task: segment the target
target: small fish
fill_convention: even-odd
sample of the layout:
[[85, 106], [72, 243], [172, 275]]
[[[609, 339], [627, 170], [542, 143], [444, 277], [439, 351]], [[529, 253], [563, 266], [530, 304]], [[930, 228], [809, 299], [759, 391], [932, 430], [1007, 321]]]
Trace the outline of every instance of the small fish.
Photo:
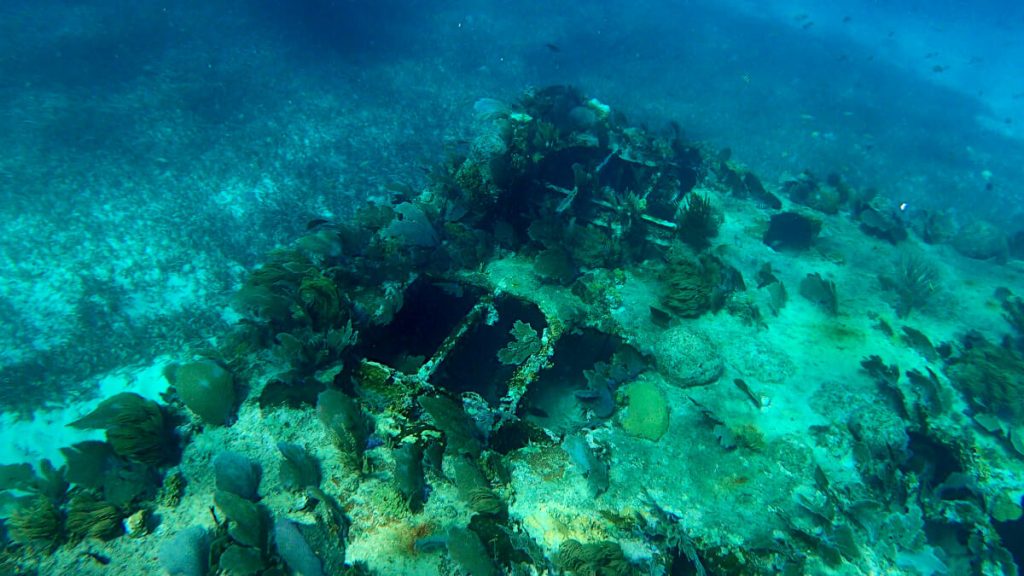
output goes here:
[[329, 223], [329, 220], [321, 218], [317, 218], [309, 221], [306, 226], [306, 230], [312, 230]]
[[568, 193], [560, 202], [556, 208], [556, 213], [561, 214], [571, 206], [578, 192], [578, 188], [574, 187], [572, 190], [568, 191]]
[[996, 300], [1004, 304], [1013, 295], [1012, 291], [1008, 288], [1004, 286], [999, 286], [994, 290], [993, 295]]
[[831, 493], [830, 487], [830, 483], [826, 474], [820, 465], [815, 465], [814, 476], [815, 484], [818, 490], [827, 495]]
[[851, 22], [853, 18], [847, 15], [843, 17], [842, 22], [843, 24], [847, 24]]
[[765, 407], [767, 402], [766, 398], [754, 392], [745, 381], [739, 378], [734, 379], [734, 384], [749, 398], [756, 408], [761, 409]]
[[546, 43], [545, 46], [549, 51], [555, 53], [559, 53], [563, 50], [557, 45], [553, 43]]
[[657, 327], [666, 328], [671, 324], [671, 315], [667, 312], [651, 305], [649, 308], [651, 320]]
[[932, 67], [931, 71], [934, 73], [942, 73], [949, 69], [949, 67], [944, 65], [936, 65]]
[[111, 560], [109, 557], [100, 554], [95, 552], [90, 551], [81, 552], [83, 557], [89, 558], [101, 565], [105, 566], [110, 564]]
[[809, 21], [807, 22], [800, 27], [804, 30], [805, 30], [809, 29], [814, 26], [815, 23], [813, 21]]
[[371, 435], [366, 438], [365, 449], [367, 450], [371, 450], [378, 447], [383, 446], [385, 443], [384, 439], [379, 436], [375, 435]]

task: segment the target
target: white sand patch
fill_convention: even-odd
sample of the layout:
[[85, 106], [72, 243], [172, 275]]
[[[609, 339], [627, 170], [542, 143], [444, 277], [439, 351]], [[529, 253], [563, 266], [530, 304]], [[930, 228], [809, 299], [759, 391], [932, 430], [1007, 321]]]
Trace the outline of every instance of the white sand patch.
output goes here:
[[103, 440], [103, 430], [80, 430], [67, 426], [92, 411], [102, 400], [122, 392], [133, 392], [152, 400], [159, 401], [161, 393], [167, 389], [168, 383], [163, 374], [164, 367], [171, 362], [169, 358], [158, 358], [149, 366], [138, 368], [124, 368], [105, 375], [97, 383], [98, 394], [95, 398], [62, 406], [36, 410], [31, 419], [18, 419], [15, 414], [3, 413], [0, 418], [0, 465], [25, 462], [35, 465], [42, 459], [48, 459], [58, 467], [64, 461], [60, 449], [85, 440]]

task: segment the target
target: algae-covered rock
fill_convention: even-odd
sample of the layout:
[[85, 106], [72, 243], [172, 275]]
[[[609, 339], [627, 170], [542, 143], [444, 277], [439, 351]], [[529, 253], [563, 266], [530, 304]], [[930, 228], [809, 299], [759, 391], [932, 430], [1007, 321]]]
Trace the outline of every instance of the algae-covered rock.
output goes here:
[[952, 244], [955, 250], [961, 254], [970, 258], [982, 260], [995, 259], [1000, 261], [1005, 260], [1009, 252], [1009, 242], [1008, 235], [1002, 230], [990, 222], [983, 220], [975, 220], [961, 228], [959, 232], [953, 240]]
[[775, 250], [781, 250], [802, 251], [810, 248], [820, 233], [823, 224], [820, 220], [794, 212], [784, 212], [770, 216], [769, 226], [762, 239], [763, 243]]
[[235, 394], [233, 378], [230, 372], [211, 360], [201, 360], [182, 364], [169, 366], [165, 372], [167, 379], [175, 388], [179, 397], [188, 409], [194, 413], [206, 424], [217, 425], [226, 424], [233, 414], [235, 407]]
[[1023, 516], [1021, 505], [1006, 493], [1000, 493], [993, 497], [990, 503], [991, 515], [993, 519], [999, 522], [1016, 522]]
[[691, 387], [711, 384], [721, 376], [724, 367], [722, 358], [716, 346], [706, 334], [695, 329], [680, 325], [664, 331], [648, 352], [657, 358], [659, 371], [670, 383], [682, 387]]
[[1024, 371], [1024, 356], [1009, 348], [982, 341], [975, 344], [947, 367], [946, 374], [954, 386], [964, 392], [970, 404], [980, 411], [995, 413], [1014, 425], [1021, 425], [1024, 421], [1024, 407], [1019, 400], [1024, 392], [1024, 381], [1019, 377]]
[[627, 402], [627, 406], [620, 420], [621, 427], [630, 435], [654, 441], [658, 441], [667, 431], [669, 424], [669, 408], [667, 398], [663, 390], [658, 385], [659, 378], [649, 375], [644, 375], [639, 379], [625, 386], [622, 392]]

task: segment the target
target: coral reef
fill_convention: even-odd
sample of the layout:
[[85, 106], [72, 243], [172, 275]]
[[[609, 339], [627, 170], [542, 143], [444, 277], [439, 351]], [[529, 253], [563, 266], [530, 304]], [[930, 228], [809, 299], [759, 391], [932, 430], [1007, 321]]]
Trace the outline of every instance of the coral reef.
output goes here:
[[[66, 567], [89, 539], [121, 554], [161, 541], [159, 563], [171, 574], [558, 574], [997, 573], [1014, 565], [999, 531], [1021, 520], [1012, 468], [996, 468], [1000, 452], [1024, 451], [1024, 416], [1019, 409], [1023, 304], [1006, 289], [984, 304], [965, 297], [964, 286], [947, 286], [972, 318], [989, 318], [998, 300], [1014, 334], [995, 344], [973, 333], [949, 343], [959, 328], [927, 306], [940, 279], [929, 248], [910, 249], [903, 213], [875, 199], [865, 204], [839, 176], [785, 178], [779, 189], [801, 208], [788, 211], [757, 175], [704, 145], [684, 142], [678, 126], [657, 134], [628, 124], [619, 112], [567, 85], [530, 90], [517, 101], [478, 100], [476, 136], [428, 174], [423, 190], [399, 183], [340, 223], [317, 217], [291, 246], [276, 249], [246, 278], [233, 303], [241, 318], [231, 334], [187, 353], [166, 372], [180, 402], [163, 405], [129, 393], [114, 395], [72, 426], [105, 431], [107, 441], [85, 440], [62, 450], [68, 468], [0, 467], [0, 490], [29, 493], [6, 519], [13, 551], [28, 557], [57, 546]], [[885, 242], [904, 242], [902, 258], [879, 279], [887, 293], [870, 290], [886, 262], [871, 251], [894, 250]], [[914, 313], [916, 327], [895, 325], [883, 312], [887, 300], [901, 318]], [[811, 302], [787, 308], [783, 280]], [[813, 311], [839, 316], [836, 282], [844, 286], [842, 323]]]

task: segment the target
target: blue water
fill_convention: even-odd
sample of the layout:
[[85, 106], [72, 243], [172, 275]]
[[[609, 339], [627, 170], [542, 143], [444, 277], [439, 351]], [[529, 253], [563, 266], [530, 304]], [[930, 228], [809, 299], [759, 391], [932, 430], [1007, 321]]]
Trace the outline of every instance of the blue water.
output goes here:
[[[874, 1], [639, 0], [630, 2], [545, 0], [185, 0], [177, 2], [6, 0], [0, 7], [0, 407], [11, 418], [95, 395], [99, 376], [210, 346], [235, 321], [230, 296], [271, 250], [292, 243], [313, 219], [346, 220], [368, 202], [397, 198], [395, 190], [427, 185], [430, 168], [463, 151], [477, 132], [472, 105], [482, 97], [511, 102], [528, 87], [573, 84], [651, 132], [667, 133], [676, 122], [686, 139], [724, 150], [771, 186], [806, 171], [822, 178], [834, 173], [855, 189], [876, 191], [910, 228], [941, 212], [959, 230], [983, 220], [1009, 248], [993, 275], [1017, 293], [1024, 238], [1024, 2]], [[998, 319], [999, 303], [986, 304]]]

